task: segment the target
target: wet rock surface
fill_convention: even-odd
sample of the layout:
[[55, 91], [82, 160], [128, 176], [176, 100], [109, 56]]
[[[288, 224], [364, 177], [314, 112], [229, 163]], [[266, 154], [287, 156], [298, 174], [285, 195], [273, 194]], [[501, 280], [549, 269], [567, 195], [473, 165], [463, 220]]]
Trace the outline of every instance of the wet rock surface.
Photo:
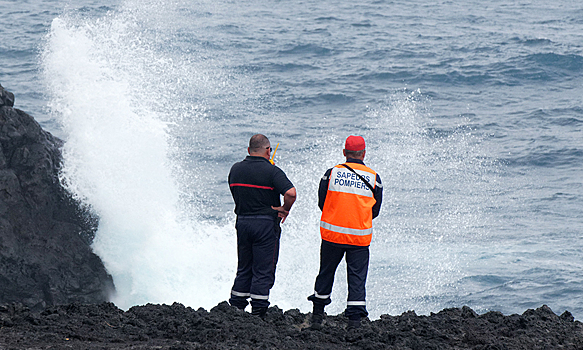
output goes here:
[[347, 319], [342, 316], [327, 316], [321, 331], [308, 330], [310, 315], [294, 310], [283, 311], [271, 306], [264, 320], [230, 306], [224, 301], [208, 312], [203, 309], [194, 310], [181, 304], [136, 306], [124, 312], [111, 303], [93, 304], [89, 305], [76, 303], [60, 306], [52, 306], [39, 313], [34, 313], [20, 304], [0, 305], [0, 349], [254, 349], [490, 349], [583, 349], [583, 323], [575, 321], [568, 311], [559, 316], [546, 306], [517, 315], [504, 316], [497, 311], [479, 315], [468, 307], [448, 309], [428, 316], [419, 316], [411, 311], [398, 316], [383, 315], [379, 320], [364, 320], [362, 328], [346, 331]]
[[100, 258], [92, 252], [89, 244], [98, 222], [90, 213], [79, 206], [64, 189], [59, 182], [59, 171], [61, 164], [60, 148], [64, 142], [43, 130], [33, 117], [14, 107], [14, 95], [0, 86], [0, 303], [18, 302], [30, 307], [41, 309], [48, 305], [65, 304], [73, 302], [96, 303], [106, 301], [113, 288], [113, 281], [106, 271]]

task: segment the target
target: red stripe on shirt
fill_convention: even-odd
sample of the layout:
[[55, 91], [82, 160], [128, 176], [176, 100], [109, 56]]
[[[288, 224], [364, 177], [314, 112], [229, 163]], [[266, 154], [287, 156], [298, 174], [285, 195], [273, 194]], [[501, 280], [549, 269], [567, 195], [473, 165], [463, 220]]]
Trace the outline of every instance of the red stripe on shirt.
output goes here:
[[274, 188], [272, 187], [255, 185], [239, 183], [230, 184], [230, 187], [247, 187], [263, 189], [274, 190]]

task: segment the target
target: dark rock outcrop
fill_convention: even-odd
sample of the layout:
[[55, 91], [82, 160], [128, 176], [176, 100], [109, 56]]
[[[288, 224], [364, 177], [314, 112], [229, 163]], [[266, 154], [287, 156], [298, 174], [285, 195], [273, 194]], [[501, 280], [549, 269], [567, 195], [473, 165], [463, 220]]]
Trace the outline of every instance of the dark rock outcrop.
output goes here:
[[378, 321], [363, 320], [362, 329], [346, 330], [347, 319], [342, 316], [327, 316], [321, 331], [307, 330], [310, 314], [304, 314], [297, 310], [282, 311], [276, 307], [270, 307], [264, 320], [230, 306], [224, 301], [208, 312], [203, 309], [194, 310], [181, 304], [136, 306], [125, 312], [110, 303], [87, 305], [77, 304], [49, 307], [41, 313], [32, 313], [21, 305], [10, 305], [0, 308], [0, 349], [3, 345], [8, 349], [183, 349], [328, 349], [332, 350], [381, 349], [437, 349], [441, 350], [478, 349], [532, 350], [539, 349], [583, 349], [583, 324], [576, 320], [567, 312], [559, 316], [546, 306], [509, 316], [493, 311], [480, 316], [468, 307], [448, 309], [428, 316], [419, 316], [411, 311], [398, 316], [383, 315]]
[[113, 290], [112, 278], [107, 273], [100, 258], [93, 253], [89, 244], [96, 228], [96, 219], [76, 203], [60, 184], [58, 177], [61, 161], [60, 148], [64, 142], [42, 129], [34, 119], [23, 111], [14, 108], [14, 95], [0, 86], [0, 304], [18, 302], [27, 306], [41, 309], [48, 305], [62, 304], [74, 302], [95, 303], [106, 301], [109, 293]]

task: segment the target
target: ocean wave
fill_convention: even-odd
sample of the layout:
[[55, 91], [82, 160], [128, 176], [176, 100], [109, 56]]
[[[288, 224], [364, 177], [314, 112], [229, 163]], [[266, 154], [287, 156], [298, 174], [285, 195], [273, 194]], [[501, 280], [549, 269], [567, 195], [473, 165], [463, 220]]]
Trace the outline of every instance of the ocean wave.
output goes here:
[[310, 97], [304, 98], [307, 100], [311, 100], [324, 102], [328, 102], [328, 103], [332, 102], [335, 104], [342, 104], [349, 103], [354, 101], [354, 97], [349, 96], [341, 93], [320, 93]]
[[310, 44], [300, 44], [302, 45], [297, 45], [289, 49], [284, 50], [280, 50], [277, 52], [281, 55], [299, 55], [314, 54], [320, 56], [328, 56], [332, 54], [333, 50], [318, 45]]
[[583, 125], [583, 119], [572, 117], [557, 117], [559, 118], [555, 118], [551, 121], [551, 125], [552, 124], [563, 126], [579, 126]]
[[103, 5], [104, 6], [94, 6], [96, 7], [90, 6], [83, 6], [77, 9], [76, 10], [77, 13], [90, 13], [92, 17], [97, 16], [103, 15], [108, 12], [114, 10], [114, 7], [107, 6]]
[[273, 63], [266, 66], [266, 69], [270, 71], [281, 72], [291, 72], [299, 70], [305, 71], [306, 70], [315, 70], [319, 69], [318, 67], [308, 64], [283, 63]]
[[316, 95], [316, 100], [319, 100], [327, 102], [342, 103], [349, 103], [354, 101], [354, 98], [344, 94], [340, 93], [321, 93]]
[[314, 20], [316, 21], [342, 21], [342, 20], [336, 17], [332, 16], [328, 16], [324, 17], [319, 17]]
[[572, 107], [570, 108], [557, 108], [545, 110], [541, 109], [535, 111], [529, 114], [529, 117], [539, 119], [544, 124], [551, 125], [555, 125], [569, 127], [580, 127], [583, 123], [583, 107]]
[[553, 41], [549, 39], [545, 38], [533, 38], [535, 39], [529, 38], [524, 38], [514, 37], [510, 39], [510, 40], [515, 43], [522, 44], [526, 46], [542, 46], [549, 45], [553, 44]]
[[364, 27], [369, 28], [367, 27], [371, 27], [375, 26], [368, 20], [367, 20], [360, 22], [356, 23], [352, 23], [351, 26], [356, 27]]
[[[389, 81], [406, 81], [411, 84], [423, 84], [428, 82], [443, 85], [476, 86], [480, 85], [495, 86], [518, 86], [535, 82], [565, 81], [573, 79], [583, 71], [583, 56], [572, 54], [567, 55], [552, 53], [539, 53], [523, 56], [516, 56], [503, 61], [499, 61], [487, 64], [462, 65], [454, 60], [443, 61], [420, 67], [394, 67], [390, 70], [371, 72], [362, 75], [358, 80]], [[377, 56], [386, 56], [386, 52], [372, 52], [367, 54], [367, 58], [373, 59]], [[398, 56], [398, 58], [420, 58], [418, 54], [411, 52], [411, 53]], [[423, 57], [428, 59], [432, 57]]]
[[[34, 50], [28, 49], [1, 49], [0, 52], [0, 56], [1, 56], [5, 59], [9, 60], [14, 59], [18, 60], [29, 57], [35, 53]], [[19, 60], [17, 65], [21, 65]], [[9, 62], [8, 66], [9, 65], [14, 62]], [[3, 69], [5, 66], [7, 65], [3, 65]]]
[[214, 27], [216, 31], [230, 34], [234, 34], [241, 35], [245, 33], [239, 25], [229, 24], [221, 24]]
[[505, 163], [509, 166], [533, 167], [558, 168], [580, 167], [583, 162], [583, 148], [573, 148], [551, 149], [545, 146], [539, 146], [526, 154], [515, 157], [511, 157], [504, 159]]
[[574, 54], [570, 54], [542, 53], [536, 53], [524, 57], [524, 61], [534, 63], [546, 67], [552, 68], [554, 70], [565, 70], [574, 72], [578, 72], [583, 71], [583, 56], [578, 55]]
[[562, 200], [571, 201], [575, 201], [579, 198], [578, 197], [577, 195], [566, 193], [558, 192], [546, 197], [541, 198], [541, 201], [553, 201]]
[[375, 72], [362, 75], [359, 79], [366, 81], [370, 80], [389, 81], [405, 81], [411, 84], [422, 84], [431, 83], [439, 85], [476, 86], [482, 85], [491, 86], [519, 86], [532, 81], [548, 82], [568, 78], [572, 75], [560, 69], [547, 68], [530, 65], [521, 65], [505, 62], [503, 63], [498, 63], [488, 66], [469, 66], [458, 68], [449, 67], [440, 71], [435, 69], [425, 69], [421, 70], [417, 69], [413, 70], [404, 68], [401, 70], [396, 69], [391, 72], [386, 71], [382, 72]]
[[397, 81], [408, 80], [414, 76], [412, 72], [404, 70], [405, 71], [385, 72], [375, 72], [361, 75], [357, 80], [366, 81]]
[[559, 80], [572, 79], [574, 73], [578, 73], [583, 72], [583, 57], [575, 54], [566, 55], [551, 53], [537, 53], [524, 56], [520, 56], [514, 57], [502, 62], [498, 62], [484, 68], [494, 79], [498, 84], [510, 86], [520, 85], [527, 82], [547, 82]]

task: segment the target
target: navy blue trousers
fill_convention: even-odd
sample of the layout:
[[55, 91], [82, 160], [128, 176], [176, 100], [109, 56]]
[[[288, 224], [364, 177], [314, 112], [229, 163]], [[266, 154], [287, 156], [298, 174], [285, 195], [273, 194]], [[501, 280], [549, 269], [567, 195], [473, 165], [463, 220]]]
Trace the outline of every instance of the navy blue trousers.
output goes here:
[[256, 215], [254, 216], [239, 216], [236, 223], [237, 235], [238, 265], [236, 276], [229, 301], [231, 305], [244, 309], [248, 304], [247, 299], [251, 298], [251, 304], [253, 308], [269, 307], [269, 291], [274, 286], [276, 265], [278, 260], [280, 235], [281, 231], [278, 220], [274, 217], [267, 215]]
[[348, 291], [348, 298], [345, 316], [355, 319], [367, 316], [366, 304], [365, 300], [366, 294], [365, 288], [369, 261], [369, 246], [353, 246], [337, 244], [322, 240], [320, 256], [320, 269], [314, 287], [315, 293], [307, 298], [314, 303], [314, 310], [320, 310], [323, 312], [324, 306], [331, 302], [331, 294], [336, 270], [341, 260], [346, 256]]

